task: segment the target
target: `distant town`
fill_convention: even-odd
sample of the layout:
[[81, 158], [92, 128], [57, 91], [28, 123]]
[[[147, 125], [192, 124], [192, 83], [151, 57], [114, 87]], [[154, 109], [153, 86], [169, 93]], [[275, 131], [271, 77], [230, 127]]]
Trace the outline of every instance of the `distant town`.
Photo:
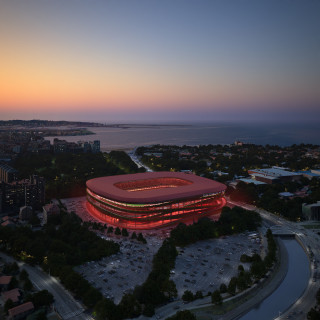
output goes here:
[[39, 128], [52, 127], [64, 127], [68, 126], [79, 127], [102, 127], [106, 125], [94, 122], [90, 122], [68, 121], [64, 121], [42, 120], [0, 120], [0, 127], [1, 129], [6, 128], [12, 128], [16, 127], [25, 128], [34, 128], [41, 127]]
[[[57, 136], [61, 126], [75, 125], [76, 129], [67, 129], [70, 134], [81, 135], [96, 124], [44, 121], [17, 121], [0, 121], [0, 288], [1, 294], [0, 319], [126, 319], [130, 318], [149, 319], [217, 319], [227, 301], [234, 301], [234, 313], [242, 303], [250, 311], [249, 296], [252, 292], [270, 294], [275, 283], [281, 284], [281, 275], [286, 266], [275, 233], [298, 236], [312, 266], [310, 276], [312, 280], [306, 291], [310, 296], [303, 310], [292, 309], [286, 313], [296, 319], [319, 314], [316, 293], [318, 289], [317, 257], [318, 247], [310, 240], [320, 235], [320, 146], [307, 144], [294, 145], [287, 147], [247, 144], [238, 140], [228, 145], [175, 146], [163, 145], [141, 146], [127, 153], [123, 151], [100, 152], [100, 140], [85, 140], [81, 137], [77, 143], [56, 138], [51, 142], [44, 137], [50, 135]], [[135, 230], [100, 220], [90, 214], [86, 199], [86, 182], [91, 179], [107, 176], [149, 172], [151, 171], [176, 172], [195, 175], [226, 184], [225, 198], [228, 204], [221, 211], [220, 219], [216, 221], [207, 218], [195, 219], [191, 222], [153, 230]], [[201, 304], [210, 309], [210, 318], [206, 313]], [[126, 213], [128, 203], [121, 206]]]

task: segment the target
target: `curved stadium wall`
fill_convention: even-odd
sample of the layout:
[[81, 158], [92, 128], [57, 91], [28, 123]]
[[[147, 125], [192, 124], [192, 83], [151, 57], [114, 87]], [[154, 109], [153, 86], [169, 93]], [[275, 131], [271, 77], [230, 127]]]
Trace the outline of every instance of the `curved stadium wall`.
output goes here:
[[191, 174], [176, 172], [149, 172], [147, 173], [141, 173], [97, 178], [87, 181], [87, 205], [91, 215], [106, 223], [118, 226], [135, 229], [151, 229], [177, 223], [188, 220], [195, 221], [204, 216], [211, 215], [214, 219], [218, 219], [220, 215], [220, 209], [227, 203], [223, 197], [226, 186], [218, 182]]

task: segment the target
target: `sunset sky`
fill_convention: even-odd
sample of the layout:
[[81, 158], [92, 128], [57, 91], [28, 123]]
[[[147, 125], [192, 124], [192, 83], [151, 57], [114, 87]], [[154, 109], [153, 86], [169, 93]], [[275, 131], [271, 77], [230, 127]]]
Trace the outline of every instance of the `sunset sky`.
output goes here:
[[246, 120], [316, 120], [320, 118], [320, 1], [312, 0], [153, 0], [0, 0], [0, 119], [33, 119], [111, 121], [187, 121]]

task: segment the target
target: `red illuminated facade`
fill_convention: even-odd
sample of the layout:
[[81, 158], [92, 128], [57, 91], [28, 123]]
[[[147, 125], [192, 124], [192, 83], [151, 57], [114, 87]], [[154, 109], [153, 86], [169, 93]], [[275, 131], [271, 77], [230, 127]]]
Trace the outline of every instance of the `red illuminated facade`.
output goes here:
[[138, 229], [151, 229], [165, 226], [188, 220], [195, 221], [199, 218], [204, 216], [211, 215], [217, 220], [220, 215], [220, 210], [226, 203], [223, 196], [226, 188], [223, 184], [191, 174], [176, 172], [150, 172], [146, 173], [131, 174], [97, 178], [87, 181], [87, 204], [90, 214], [95, 217], [104, 222], [127, 228]]

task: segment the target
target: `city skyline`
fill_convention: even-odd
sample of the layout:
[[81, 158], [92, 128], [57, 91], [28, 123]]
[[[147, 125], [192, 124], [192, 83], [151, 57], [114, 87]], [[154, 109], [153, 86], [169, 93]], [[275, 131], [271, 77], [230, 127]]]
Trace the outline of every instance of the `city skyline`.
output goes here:
[[160, 1], [68, 1], [46, 1], [33, 0], [26, 2], [1, 0], [0, 5], [0, 37], [2, 44], [0, 67], [0, 113], [2, 119], [36, 119], [140, 122], [175, 121], [185, 122], [258, 120], [271, 121], [317, 121], [320, 115], [320, 66], [319, 62], [320, 42], [319, 36], [320, 26], [318, 15], [320, 3], [315, 1], [258, 1]]

